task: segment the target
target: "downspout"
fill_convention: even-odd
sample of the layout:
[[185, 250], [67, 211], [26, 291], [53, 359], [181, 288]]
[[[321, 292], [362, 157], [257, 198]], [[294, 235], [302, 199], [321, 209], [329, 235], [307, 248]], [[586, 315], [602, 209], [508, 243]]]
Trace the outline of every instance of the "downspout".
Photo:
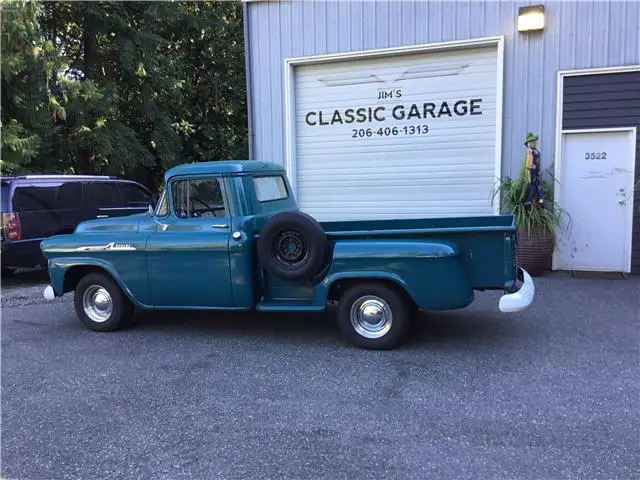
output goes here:
[[254, 160], [254, 142], [253, 119], [252, 90], [251, 59], [250, 37], [249, 30], [249, 12], [247, 0], [243, 0], [243, 18], [245, 61], [246, 95], [248, 131], [249, 160]]

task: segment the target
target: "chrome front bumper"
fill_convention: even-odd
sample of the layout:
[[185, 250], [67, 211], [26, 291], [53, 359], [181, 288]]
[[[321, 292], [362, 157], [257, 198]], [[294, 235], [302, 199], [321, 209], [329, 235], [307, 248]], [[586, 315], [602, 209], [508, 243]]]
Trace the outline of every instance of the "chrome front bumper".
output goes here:
[[45, 289], [43, 295], [44, 293], [44, 298], [49, 301], [53, 300], [55, 297], [55, 293], [52, 286], [50, 285], [48, 285]]
[[520, 289], [513, 293], [504, 295], [500, 298], [499, 305], [500, 311], [505, 313], [518, 312], [528, 307], [532, 302], [535, 295], [535, 287], [532, 278], [525, 270], [520, 268], [523, 274], [524, 281]]

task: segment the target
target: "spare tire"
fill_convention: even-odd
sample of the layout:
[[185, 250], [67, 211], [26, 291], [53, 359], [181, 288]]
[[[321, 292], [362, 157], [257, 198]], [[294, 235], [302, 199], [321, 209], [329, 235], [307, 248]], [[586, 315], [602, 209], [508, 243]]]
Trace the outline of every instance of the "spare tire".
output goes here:
[[259, 260], [268, 272], [282, 279], [290, 281], [309, 281], [320, 272], [325, 265], [328, 255], [328, 241], [324, 231], [319, 223], [310, 215], [297, 211], [284, 211], [276, 214], [269, 219], [262, 228], [259, 235], [257, 247]]

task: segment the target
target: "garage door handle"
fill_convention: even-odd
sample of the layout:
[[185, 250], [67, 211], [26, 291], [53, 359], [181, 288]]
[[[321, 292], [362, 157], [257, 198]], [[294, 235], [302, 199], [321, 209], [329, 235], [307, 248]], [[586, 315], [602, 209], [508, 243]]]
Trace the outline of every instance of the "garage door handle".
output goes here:
[[618, 202], [620, 205], [624, 205], [625, 204], [625, 200], [618, 200]]

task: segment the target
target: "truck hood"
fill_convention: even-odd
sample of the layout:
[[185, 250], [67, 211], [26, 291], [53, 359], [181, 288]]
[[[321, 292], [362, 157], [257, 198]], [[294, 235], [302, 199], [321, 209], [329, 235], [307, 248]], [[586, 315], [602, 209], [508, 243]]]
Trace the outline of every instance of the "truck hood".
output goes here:
[[126, 216], [91, 220], [81, 222], [76, 228], [74, 233], [78, 234], [87, 233], [127, 232], [137, 232], [140, 224], [143, 219], [149, 219], [149, 213], [141, 213]]

